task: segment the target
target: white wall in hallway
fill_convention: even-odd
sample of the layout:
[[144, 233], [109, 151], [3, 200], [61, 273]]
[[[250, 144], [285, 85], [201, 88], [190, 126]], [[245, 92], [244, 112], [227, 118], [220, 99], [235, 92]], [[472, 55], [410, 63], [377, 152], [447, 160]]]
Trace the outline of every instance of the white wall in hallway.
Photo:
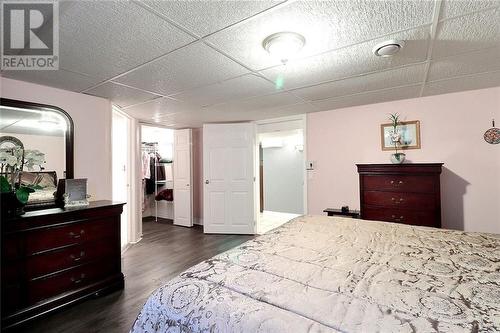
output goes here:
[[303, 151], [298, 149], [294, 143], [289, 144], [285, 143], [282, 147], [263, 148], [263, 167], [264, 189], [264, 210], [269, 211], [303, 214], [304, 210], [303, 203], [303, 170], [304, 168]]

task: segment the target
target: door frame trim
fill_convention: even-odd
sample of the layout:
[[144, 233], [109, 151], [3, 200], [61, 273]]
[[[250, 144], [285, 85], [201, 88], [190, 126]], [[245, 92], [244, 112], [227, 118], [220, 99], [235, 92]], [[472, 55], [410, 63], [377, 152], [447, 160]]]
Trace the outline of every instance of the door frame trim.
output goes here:
[[[127, 145], [126, 174], [128, 186], [127, 189], [127, 201], [124, 209], [128, 209], [127, 220], [127, 242], [122, 250], [124, 250], [133, 242], [137, 242], [136, 231], [136, 222], [134, 218], [137, 212], [135, 196], [136, 190], [136, 185], [134, 176], [136, 171], [135, 164], [134, 144], [133, 135], [134, 123], [135, 119], [124, 112], [123, 112], [119, 106], [112, 104], [112, 117], [115, 113], [127, 120], [126, 126], [127, 134]], [[112, 134], [113, 123], [111, 123], [111, 136]], [[112, 151], [113, 147], [111, 147]]]

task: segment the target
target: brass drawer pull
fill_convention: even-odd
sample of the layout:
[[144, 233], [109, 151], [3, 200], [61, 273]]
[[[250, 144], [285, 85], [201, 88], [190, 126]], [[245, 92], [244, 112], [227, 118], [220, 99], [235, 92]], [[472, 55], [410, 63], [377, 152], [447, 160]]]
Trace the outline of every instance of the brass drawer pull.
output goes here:
[[71, 282], [75, 283], [73, 284], [78, 284], [82, 282], [85, 278], [86, 277], [84, 273], [82, 273], [79, 278], [73, 277], [70, 278]]
[[68, 234], [71, 238], [75, 239], [79, 239], [80, 238], [84, 235], [85, 232], [82, 228], [79, 233], [71, 232]]
[[393, 221], [400, 222], [404, 220], [404, 216], [402, 215], [398, 218], [397, 219], [396, 215], [392, 215], [392, 218], [395, 220]]
[[392, 185], [396, 185], [396, 186], [404, 184], [404, 182], [400, 180], [400, 181], [391, 180], [390, 183]]
[[404, 200], [404, 198], [399, 198], [399, 200], [397, 200], [397, 199], [393, 197], [392, 196], [391, 201], [397, 204], [402, 203]]
[[73, 261], [77, 262], [84, 258], [85, 254], [86, 255], [85, 251], [82, 250], [80, 253], [80, 255], [78, 256], [74, 254], [71, 254], [70, 257]]

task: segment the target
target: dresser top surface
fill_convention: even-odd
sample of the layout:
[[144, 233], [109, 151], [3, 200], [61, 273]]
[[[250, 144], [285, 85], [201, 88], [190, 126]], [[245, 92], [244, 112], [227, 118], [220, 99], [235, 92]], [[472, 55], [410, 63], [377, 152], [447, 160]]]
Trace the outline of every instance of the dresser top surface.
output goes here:
[[358, 173], [363, 174], [416, 174], [440, 174], [442, 170], [443, 163], [408, 163], [404, 164], [356, 164]]
[[355, 164], [359, 167], [409, 167], [439, 167], [444, 165], [444, 163], [406, 163], [398, 164], [384, 163], [377, 164], [361, 163], [357, 163], [359, 164]]
[[123, 206], [125, 203], [111, 201], [109, 200], [100, 200], [98, 201], [91, 201], [88, 206], [71, 208], [55, 208], [36, 210], [27, 212], [22, 215], [17, 217], [9, 218], [9, 220], [22, 220], [35, 217], [49, 215], [57, 215], [71, 213], [79, 212], [89, 210], [115, 206]]

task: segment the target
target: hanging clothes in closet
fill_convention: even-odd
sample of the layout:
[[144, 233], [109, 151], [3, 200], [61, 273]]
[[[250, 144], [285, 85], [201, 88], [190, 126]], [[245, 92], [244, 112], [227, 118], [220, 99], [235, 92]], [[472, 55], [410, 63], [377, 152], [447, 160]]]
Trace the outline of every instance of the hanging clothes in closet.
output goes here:
[[149, 159], [149, 171], [150, 177], [146, 179], [146, 194], [153, 194], [155, 191], [155, 186], [157, 186], [156, 181], [162, 181], [166, 180], [165, 168], [163, 164], [160, 164], [161, 156], [157, 153], [153, 153], [155, 154], [150, 154]]

